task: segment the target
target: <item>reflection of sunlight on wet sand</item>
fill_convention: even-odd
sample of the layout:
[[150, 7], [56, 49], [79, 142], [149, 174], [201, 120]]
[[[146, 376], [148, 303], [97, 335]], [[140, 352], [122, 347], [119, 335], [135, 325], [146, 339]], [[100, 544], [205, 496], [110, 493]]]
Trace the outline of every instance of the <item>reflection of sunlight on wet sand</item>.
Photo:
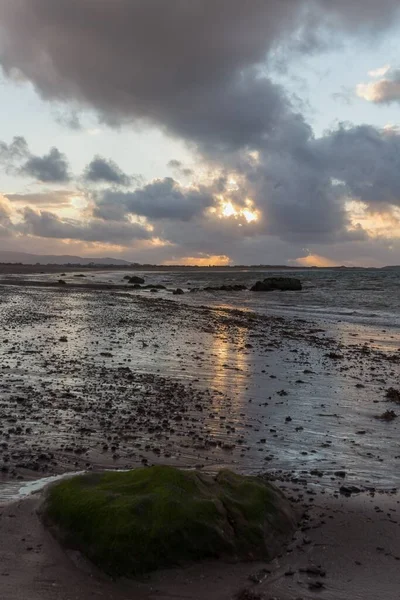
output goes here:
[[[234, 393], [236, 397], [244, 387], [244, 381], [248, 366], [248, 356], [245, 347], [248, 342], [248, 331], [243, 328], [237, 328], [236, 347], [232, 347], [228, 340], [221, 335], [213, 336], [212, 340], [211, 355], [213, 362], [211, 383], [212, 387], [225, 394], [230, 395]], [[214, 407], [218, 411], [218, 405]], [[237, 406], [237, 401], [234, 405]]]

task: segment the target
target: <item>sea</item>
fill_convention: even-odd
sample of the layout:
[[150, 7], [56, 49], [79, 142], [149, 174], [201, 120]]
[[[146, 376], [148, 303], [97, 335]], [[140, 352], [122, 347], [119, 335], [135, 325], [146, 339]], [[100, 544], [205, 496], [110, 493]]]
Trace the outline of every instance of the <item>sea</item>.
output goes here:
[[[191, 304], [214, 305], [250, 310], [256, 312], [298, 316], [313, 320], [318, 319], [333, 322], [344, 322], [362, 324], [367, 326], [400, 329], [400, 267], [383, 269], [298, 269], [292, 270], [266, 269], [205, 269], [187, 268], [180, 270], [130, 270], [129, 274], [142, 276], [147, 284], [163, 284], [168, 290], [160, 290], [159, 296]], [[301, 280], [303, 288], [301, 292], [282, 292], [254, 293], [249, 291], [239, 292], [206, 292], [203, 288], [227, 285], [241, 284], [250, 288], [256, 281], [275, 276], [295, 277]], [[62, 277], [66, 282], [81, 283], [107, 283], [111, 285], [126, 283], [123, 279], [128, 271], [92, 271], [87, 273], [85, 278], [76, 277], [77, 273], [69, 272]], [[32, 274], [28, 275], [14, 275], [16, 279], [43, 280], [59, 280], [60, 274]], [[181, 288], [185, 292], [185, 296], [172, 296], [171, 290]], [[136, 291], [130, 293], [151, 295], [149, 290]], [[195, 289], [199, 289], [194, 293], [189, 293]]]

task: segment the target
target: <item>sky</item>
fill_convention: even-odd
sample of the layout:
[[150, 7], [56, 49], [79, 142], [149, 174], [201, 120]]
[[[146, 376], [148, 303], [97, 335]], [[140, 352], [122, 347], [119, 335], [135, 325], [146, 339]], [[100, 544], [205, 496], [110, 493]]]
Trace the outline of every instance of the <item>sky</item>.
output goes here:
[[96, 257], [111, 256], [141, 263], [218, 265], [257, 264], [378, 266], [400, 264], [400, 7], [394, 0], [212, 0], [0, 0], [0, 250]]

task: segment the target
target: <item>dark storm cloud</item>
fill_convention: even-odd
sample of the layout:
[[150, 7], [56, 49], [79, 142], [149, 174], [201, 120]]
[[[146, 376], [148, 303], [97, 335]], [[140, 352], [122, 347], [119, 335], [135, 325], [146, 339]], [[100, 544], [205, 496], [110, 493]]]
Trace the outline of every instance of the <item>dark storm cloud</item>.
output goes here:
[[38, 212], [26, 207], [23, 212], [23, 220], [17, 229], [22, 233], [47, 238], [70, 239], [92, 242], [100, 242], [120, 244], [128, 244], [135, 240], [145, 240], [151, 237], [149, 233], [146, 229], [135, 223], [106, 221], [96, 219], [92, 219], [86, 223], [73, 219], [62, 219], [53, 213], [45, 211]]
[[151, 220], [168, 219], [179, 221], [187, 221], [214, 204], [213, 190], [202, 186], [198, 188], [182, 188], [173, 178], [166, 178], [162, 180], [157, 180], [133, 192], [126, 193], [110, 191], [105, 192], [96, 204], [95, 215], [102, 218], [123, 218], [129, 213], [147, 217]]
[[315, 142], [314, 150], [317, 163], [336, 180], [344, 183], [348, 194], [369, 204], [389, 204], [400, 206], [400, 136], [397, 131], [379, 130], [371, 126], [364, 125], [355, 127], [341, 127]]
[[90, 163], [85, 170], [84, 177], [86, 181], [94, 183], [104, 182], [111, 183], [122, 186], [129, 186], [131, 182], [131, 178], [126, 175], [113, 160], [107, 160], [100, 156], [96, 156]]
[[41, 182], [48, 183], [65, 183], [71, 180], [68, 162], [64, 154], [63, 154], [56, 148], [52, 148], [47, 155], [41, 156], [31, 156], [21, 168], [21, 174], [32, 177]]
[[180, 135], [208, 144], [219, 139], [223, 146], [246, 144], [269, 128], [273, 117], [268, 113], [275, 110], [279, 94], [267, 79], [260, 80], [251, 73], [252, 68], [263, 61], [270, 50], [293, 36], [308, 50], [319, 26], [328, 24], [343, 29], [358, 29], [390, 22], [398, 6], [394, 0], [382, 0], [379, 4], [372, 0], [248, 0], [216, 0], [212, 2], [172, 0], [104, 0], [97, 2], [86, 0], [0, 0], [0, 20], [2, 31], [0, 46], [0, 61], [7, 73], [17, 69], [47, 98], [80, 101], [98, 109], [106, 120], [138, 118], [154, 122]]

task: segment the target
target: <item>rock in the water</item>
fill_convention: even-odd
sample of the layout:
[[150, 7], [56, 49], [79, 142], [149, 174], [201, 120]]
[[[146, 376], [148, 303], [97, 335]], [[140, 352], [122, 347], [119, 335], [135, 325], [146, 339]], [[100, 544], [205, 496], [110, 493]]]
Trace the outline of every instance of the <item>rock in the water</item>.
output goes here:
[[183, 295], [184, 293], [184, 292], [181, 288], [177, 288], [177, 289], [173, 291], [173, 295]]
[[229, 291], [227, 292], [236, 291], [243, 291], [247, 289], [247, 287], [246, 286], [241, 284], [228, 285], [224, 285], [213, 287], [215, 286], [208, 286], [204, 288], [204, 291], [210, 292], [217, 291]]
[[137, 276], [133, 276], [129, 278], [128, 283], [131, 284], [144, 284], [145, 282], [146, 281], [142, 278]]
[[284, 291], [302, 291], [302, 285], [300, 280], [296, 278], [284, 277], [270, 277], [256, 283], [251, 289], [251, 291], [260, 292], [265, 292], [277, 290]]

